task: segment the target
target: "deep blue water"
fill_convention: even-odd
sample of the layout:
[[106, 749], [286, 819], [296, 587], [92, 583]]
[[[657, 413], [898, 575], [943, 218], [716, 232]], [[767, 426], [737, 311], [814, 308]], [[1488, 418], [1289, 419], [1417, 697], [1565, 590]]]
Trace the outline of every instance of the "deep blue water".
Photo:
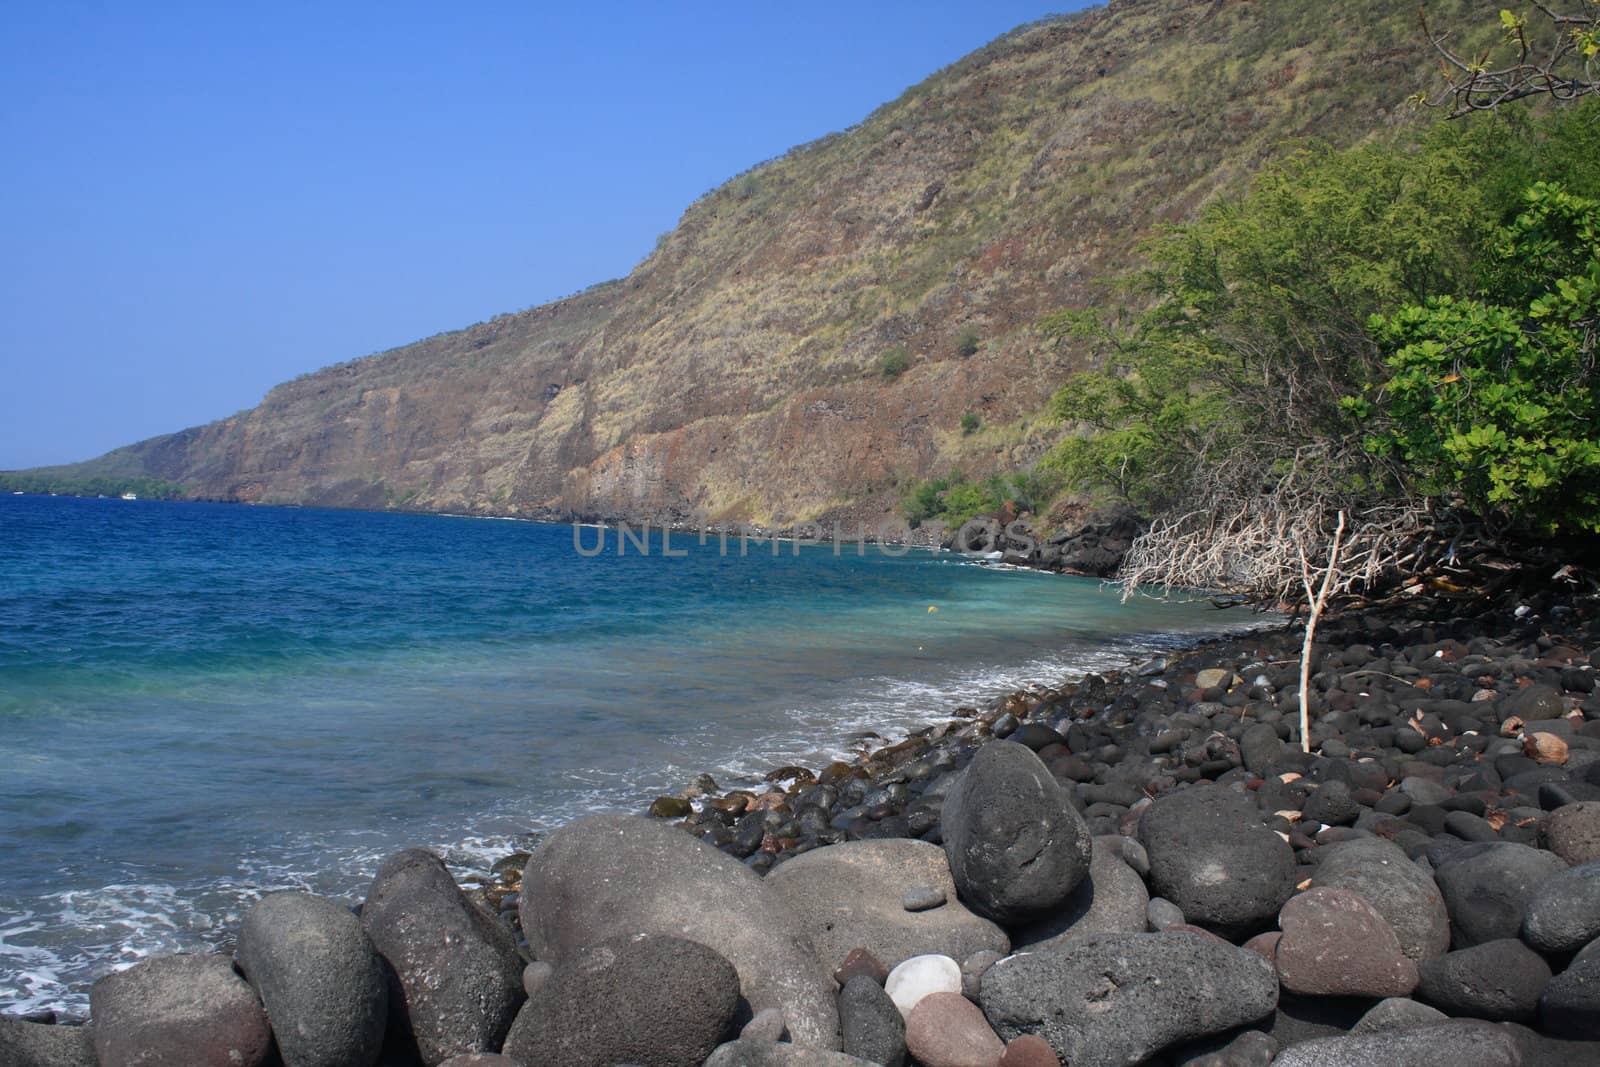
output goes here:
[[[82, 1009], [88, 981], [147, 954], [213, 944], [259, 893], [292, 885], [356, 897], [383, 854], [415, 843], [440, 849], [459, 868], [480, 868], [547, 827], [590, 810], [633, 810], [706, 770], [727, 786], [778, 762], [817, 762], [844, 751], [853, 730], [899, 731], [1015, 685], [1056, 680], [1234, 621], [1201, 604], [1127, 603], [1094, 581], [979, 567], [957, 556], [915, 550], [904, 555], [752, 544], [747, 555], [676, 535], [673, 558], [619, 551], [614, 534], [600, 555], [579, 554], [572, 527], [432, 516], [0, 495], [0, 1011], [49, 1006]], [[602, 532], [583, 529], [583, 548], [593, 551]]]

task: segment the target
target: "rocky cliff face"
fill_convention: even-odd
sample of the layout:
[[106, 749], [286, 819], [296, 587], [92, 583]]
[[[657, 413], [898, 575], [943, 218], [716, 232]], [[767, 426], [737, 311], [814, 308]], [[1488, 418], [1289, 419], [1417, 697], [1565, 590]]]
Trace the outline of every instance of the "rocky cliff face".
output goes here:
[[[892, 510], [907, 482], [957, 465], [972, 475], [1028, 463], [1057, 431], [1031, 417], [1083, 356], [1069, 345], [1051, 347], [1033, 327], [1042, 313], [1102, 297], [1105, 283], [1134, 261], [1139, 238], [1241, 182], [1289, 138], [1312, 134], [1342, 144], [1408, 118], [1403, 101], [1429, 77], [1412, 5], [1374, 0], [1319, 6], [1296, 0], [1120, 0], [1082, 15], [1021, 28], [914, 87], [851, 130], [808, 145], [735, 178], [689, 207], [678, 226], [632, 274], [568, 299], [317, 372], [277, 387], [251, 412], [133, 445], [72, 469], [76, 473], [122, 472], [183, 482], [205, 497], [379, 508], [397, 507], [537, 516], [726, 518], [776, 523]], [[1433, 5], [1432, 18], [1480, 22], [1494, 12], [1465, 2]], [[911, 363], [897, 378], [879, 373], [883, 356], [902, 349]], [[985, 427], [969, 436], [959, 424], [971, 412]]]

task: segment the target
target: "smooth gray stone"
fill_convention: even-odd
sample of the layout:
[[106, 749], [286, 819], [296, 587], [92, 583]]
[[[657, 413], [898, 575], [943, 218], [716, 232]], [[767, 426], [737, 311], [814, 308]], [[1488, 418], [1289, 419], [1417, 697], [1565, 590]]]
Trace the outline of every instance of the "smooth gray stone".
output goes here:
[[1578, 951], [1600, 936], [1600, 861], [1580, 865], [1554, 874], [1539, 883], [1527, 905], [1521, 934], [1524, 940], [1535, 949], [1554, 954]]
[[1068, 940], [1050, 949], [1016, 955], [997, 963], [983, 978], [979, 1000], [990, 1023], [1004, 1041], [1029, 1033], [1041, 1036], [1073, 1067], [1120, 1067], [1139, 1062], [1169, 1047], [1269, 1017], [1278, 1001], [1279, 981], [1270, 964], [1259, 956], [1195, 933], [1173, 932], [1100, 935]]
[[1449, 1016], [1437, 1009], [1408, 998], [1394, 997], [1382, 1000], [1361, 1017], [1353, 1029], [1354, 1033], [1378, 1032], [1403, 1029], [1446, 1021]]
[[1149, 896], [1143, 880], [1121, 857], [1121, 851], [1113, 842], [1121, 839], [1098, 837], [1093, 840], [1089, 873], [1055, 914], [1018, 931], [1015, 940], [1018, 949], [1040, 950], [1071, 938], [1103, 933], [1141, 933], [1146, 931]]
[[0, 1067], [98, 1067], [89, 1029], [84, 1027], [44, 1024], [0, 1016]]
[[361, 910], [360, 924], [393, 971], [398, 990], [391, 989], [389, 1033], [395, 1040], [408, 1031], [424, 1064], [436, 1064], [456, 1055], [499, 1050], [526, 995], [522, 983], [523, 963], [509, 928], [465, 897], [439, 856], [421, 849], [407, 849], [386, 859], [379, 869]]
[[[913, 839], [882, 839], [850, 842], [815, 849], [788, 860], [765, 877], [765, 883], [797, 916], [826, 968], [836, 969], [852, 949], [866, 948], [889, 969], [915, 955], [940, 954], [959, 960], [979, 951], [1009, 952], [1011, 942], [1000, 926], [969, 911], [959, 900], [945, 853], [935, 845]], [[919, 888], [935, 890], [946, 898], [942, 905], [911, 911], [903, 905], [907, 890]]]
[[1464, 845], [1440, 860], [1434, 875], [1449, 912], [1453, 947], [1460, 948], [1520, 935], [1527, 904], [1537, 887], [1548, 877], [1567, 868], [1567, 864], [1554, 854], [1516, 843], [1486, 843]]
[[1273, 1062], [1273, 1067], [1447, 1067], [1520, 1067], [1523, 1061], [1520, 1043], [1509, 1031], [1488, 1022], [1456, 1020], [1410, 1029], [1345, 1035], [1311, 1040], [1286, 1049]]
[[527, 863], [519, 908], [524, 933], [536, 957], [556, 963], [587, 946], [611, 937], [639, 933], [663, 933], [695, 940], [721, 953], [738, 971], [743, 996], [755, 1012], [771, 1006], [782, 1009], [795, 1041], [825, 1049], [838, 1047], [838, 1023], [834, 983], [798, 918], [785, 899], [739, 861], [671, 826], [635, 815], [596, 815], [572, 821], [544, 838]]
[[1540, 997], [1551, 977], [1551, 969], [1544, 959], [1517, 939], [1500, 939], [1453, 952], [1419, 964], [1420, 981], [1416, 997], [1452, 1015], [1499, 1021], [1532, 1021], [1536, 1015]]
[[268, 1062], [273, 1046], [269, 1021], [255, 992], [235, 970], [231, 960], [219, 955], [179, 955], [151, 958], [95, 981], [90, 992], [93, 1045], [101, 1065], [137, 1065], [141, 1067], [258, 1067]]
[[[731, 1032], [739, 1001], [739, 978], [731, 963], [703, 944], [668, 935], [642, 934], [615, 938], [584, 949], [555, 966], [548, 982], [521, 1009], [501, 1051], [512, 1059], [529, 1064], [560, 1064], [564, 1067], [605, 1067], [622, 1062], [697, 1067]], [[784, 1022], [779, 1012], [778, 1032]]]
[[839, 1052], [792, 1044], [742, 1039], [719, 1046], [704, 1063], [704, 1067], [871, 1067], [871, 1062]]
[[353, 912], [336, 901], [300, 892], [277, 892], [264, 897], [244, 915], [234, 960], [263, 1002], [285, 1067], [370, 1067], [380, 1056], [388, 1013], [388, 986], [379, 954]]

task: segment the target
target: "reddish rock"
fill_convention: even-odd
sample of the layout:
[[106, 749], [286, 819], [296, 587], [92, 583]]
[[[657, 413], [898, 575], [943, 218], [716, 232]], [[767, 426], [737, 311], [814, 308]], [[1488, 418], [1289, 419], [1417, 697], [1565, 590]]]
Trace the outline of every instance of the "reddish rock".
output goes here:
[[1271, 931], [1256, 936], [1245, 942], [1241, 947], [1246, 950], [1257, 954], [1276, 966], [1276, 961], [1279, 942], [1282, 936], [1281, 931]]
[[1284, 988], [1303, 995], [1382, 997], [1408, 996], [1419, 983], [1416, 963], [1404, 955], [1394, 930], [1364, 898], [1348, 889], [1314, 888], [1292, 899], [1281, 911], [1279, 921], [1283, 931], [1277, 945], [1275, 964]]
[[267, 1016], [254, 990], [239, 976], [228, 958], [214, 955], [180, 955], [148, 959], [97, 981], [91, 989], [92, 1039], [100, 1064], [137, 1064], [143, 1067], [255, 1067], [266, 1063], [274, 1048]]
[[910, 1012], [906, 1026], [906, 1042], [908, 1050], [925, 1067], [998, 1067], [1006, 1048], [977, 1006], [958, 993], [933, 993], [922, 998]]
[[854, 976], [863, 975], [882, 985], [887, 978], [888, 968], [875, 956], [865, 948], [856, 948], [849, 951], [841, 964], [833, 973], [834, 980], [842, 987]]
[[1060, 1062], [1054, 1050], [1047, 1041], [1035, 1035], [1028, 1034], [1017, 1037], [1007, 1044], [1000, 1061], [1000, 1067], [1060, 1067]]

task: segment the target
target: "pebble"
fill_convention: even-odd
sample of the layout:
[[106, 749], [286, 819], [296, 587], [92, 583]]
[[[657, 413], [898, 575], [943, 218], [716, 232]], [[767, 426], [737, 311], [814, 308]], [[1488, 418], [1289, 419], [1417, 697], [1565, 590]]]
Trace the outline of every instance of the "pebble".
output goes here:
[[908, 1052], [924, 1067], [997, 1067], [1005, 1051], [1005, 1046], [994, 1032], [978, 1007], [958, 992], [935, 992], [921, 999], [911, 1011], [906, 1021], [906, 1041]]
[[923, 997], [940, 992], [960, 994], [962, 987], [962, 977], [959, 964], [948, 956], [929, 954], [912, 957], [900, 963], [889, 972], [883, 987], [903, 1017], [908, 1017], [912, 1010]]
[[913, 887], [905, 891], [902, 897], [902, 907], [909, 912], [917, 912], [926, 911], [943, 905], [947, 899], [945, 891], [940, 887], [927, 885]]

